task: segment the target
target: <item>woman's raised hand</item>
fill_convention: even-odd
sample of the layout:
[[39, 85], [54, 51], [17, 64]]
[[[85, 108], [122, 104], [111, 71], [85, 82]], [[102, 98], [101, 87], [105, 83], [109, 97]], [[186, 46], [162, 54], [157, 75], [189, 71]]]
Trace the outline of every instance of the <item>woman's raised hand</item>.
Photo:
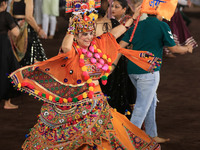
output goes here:
[[142, 5], [138, 5], [140, 6], [137, 6], [134, 13], [132, 17], [133, 19], [137, 19], [137, 18], [141, 13], [141, 11]]
[[73, 15], [73, 16], [69, 18], [69, 26], [70, 26], [75, 22], [76, 22], [77, 19], [82, 19], [82, 17], [79, 13], [79, 15]]

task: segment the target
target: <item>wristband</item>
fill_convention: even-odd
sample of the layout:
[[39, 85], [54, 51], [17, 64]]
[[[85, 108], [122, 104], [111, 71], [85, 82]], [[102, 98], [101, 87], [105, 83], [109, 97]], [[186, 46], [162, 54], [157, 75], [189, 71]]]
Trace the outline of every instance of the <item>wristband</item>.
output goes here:
[[137, 20], [131, 17], [133, 21], [134, 25], [135, 24]]
[[137, 20], [131, 17], [133, 21], [135, 21]]
[[127, 31], [130, 27], [129, 25], [129, 27], [124, 25], [124, 26], [126, 29]]
[[127, 26], [124, 24], [122, 24], [126, 29], [127, 30], [132, 26]]

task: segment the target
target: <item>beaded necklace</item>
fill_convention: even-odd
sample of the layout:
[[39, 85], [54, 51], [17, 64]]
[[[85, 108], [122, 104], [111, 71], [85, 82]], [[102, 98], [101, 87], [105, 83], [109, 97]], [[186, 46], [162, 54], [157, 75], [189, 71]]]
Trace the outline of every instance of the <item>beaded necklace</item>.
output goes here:
[[90, 46], [89, 46], [88, 50], [86, 49], [80, 48], [75, 42], [74, 44], [78, 52], [80, 57], [79, 62], [80, 68], [81, 66], [82, 73], [84, 80], [88, 83], [89, 87], [89, 91], [87, 95], [83, 95], [83, 98], [85, 98], [89, 97], [90, 99], [93, 98], [94, 92], [93, 93], [95, 85], [92, 81], [92, 79], [89, 75], [87, 71], [87, 67], [85, 65], [85, 54], [92, 64], [96, 64], [96, 66], [98, 69], [102, 69], [104, 71], [104, 75], [101, 77], [101, 81], [103, 85], [106, 85], [107, 83], [107, 79], [110, 72], [112, 68], [111, 65], [112, 65], [110, 56], [102, 53], [103, 52], [99, 49], [97, 49], [97, 48], [94, 41], [92, 41]]

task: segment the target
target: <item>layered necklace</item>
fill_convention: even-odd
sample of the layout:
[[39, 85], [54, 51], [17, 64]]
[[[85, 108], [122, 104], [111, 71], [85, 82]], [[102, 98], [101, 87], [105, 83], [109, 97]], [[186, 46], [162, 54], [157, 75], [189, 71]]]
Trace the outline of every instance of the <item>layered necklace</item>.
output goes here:
[[106, 85], [107, 83], [108, 76], [112, 68], [111, 65], [112, 65], [110, 56], [102, 53], [103, 52], [99, 49], [97, 49], [97, 48], [94, 41], [92, 41], [90, 46], [89, 46], [88, 50], [83, 48], [80, 48], [75, 42], [74, 44], [79, 54], [80, 58], [79, 60], [79, 64], [81, 68], [83, 77], [85, 81], [86, 81], [89, 86], [89, 91], [87, 94], [83, 95], [83, 98], [85, 98], [89, 97], [90, 99], [93, 98], [94, 92], [93, 93], [95, 85], [93, 82], [92, 77], [90, 77], [88, 71], [87, 72], [87, 68], [85, 65], [85, 56], [87, 56], [87, 57], [91, 63], [91, 64], [95, 64], [97, 68], [103, 70], [104, 74], [101, 78], [101, 81], [103, 85]]

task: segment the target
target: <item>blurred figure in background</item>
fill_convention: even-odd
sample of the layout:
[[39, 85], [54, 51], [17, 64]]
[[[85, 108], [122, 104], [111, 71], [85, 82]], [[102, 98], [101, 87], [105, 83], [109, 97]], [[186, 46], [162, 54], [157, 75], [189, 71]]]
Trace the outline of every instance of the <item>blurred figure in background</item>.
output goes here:
[[42, 6], [43, 2], [43, 0], [35, 0], [34, 7], [34, 16], [36, 21], [39, 27], [40, 26], [42, 29], [42, 23], [43, 15], [42, 8], [43, 4]]
[[[119, 63], [115, 66], [115, 70], [112, 73], [108, 78], [108, 84], [106, 85], [102, 85], [100, 81], [100, 83], [103, 93], [111, 97], [111, 98], [108, 102], [112, 107], [117, 109], [120, 113], [125, 114], [129, 111], [130, 113], [132, 108], [128, 105], [131, 104], [131, 106], [134, 102], [136, 96], [134, 92], [133, 92], [135, 89], [130, 80], [127, 73], [127, 61], [126, 57], [122, 56], [119, 61]], [[96, 35], [98, 36], [104, 33], [112, 31], [111, 30], [111, 29], [120, 24], [117, 20], [112, 18], [108, 19], [106, 14], [109, 6], [109, 4], [107, 0], [102, 0], [101, 3], [102, 4], [100, 9], [98, 9], [98, 13], [99, 17], [96, 22]], [[126, 4], [122, 6], [121, 3], [122, 1], [120, 0], [120, 2], [116, 1], [113, 2], [114, 5], [111, 7], [117, 7], [116, 9], [114, 8], [114, 13], [117, 18], [120, 16], [122, 17], [126, 12], [126, 7], [128, 7], [128, 5], [126, 1], [127, 0], [123, 0]], [[119, 42], [123, 36], [122, 34], [117, 40], [117, 42]], [[127, 114], [131, 115], [128, 113], [127, 113]], [[119, 9], [117, 8], [120, 7]]]
[[[173, 37], [176, 44], [177, 45], [183, 46], [186, 45], [191, 45], [194, 47], [192, 48], [196, 48], [198, 45], [197, 43], [192, 36], [186, 24], [188, 22], [185, 22], [181, 14], [180, 9], [179, 11], [180, 6], [178, 5], [173, 16], [170, 21], [167, 21], [165, 20], [169, 26], [172, 32]], [[170, 57], [172, 58], [176, 57], [166, 46], [164, 49], [164, 53], [166, 57]], [[191, 4], [190, 0], [187, 1], [188, 6], [191, 6]]]
[[101, 8], [96, 9], [98, 10], [98, 19], [96, 21], [96, 36], [99, 36], [103, 34], [104, 33], [110, 32], [112, 28], [113, 28], [120, 24], [116, 19], [110, 18], [112, 19], [107, 18], [107, 12], [109, 5], [108, 0], [101, 0]]
[[11, 15], [7, 12], [6, 13], [7, 4], [7, 0], [0, 0], [0, 21], [1, 19], [0, 28], [0, 100], [4, 99], [5, 100], [4, 109], [16, 109], [19, 107], [18, 106], [11, 103], [11, 98], [15, 96], [16, 96], [17, 92], [14, 89], [7, 76], [7, 75], [16, 70], [19, 68], [19, 64], [16, 59], [13, 53], [11, 46], [10, 41], [8, 37], [8, 31], [10, 31], [13, 36], [16, 37], [19, 35], [19, 29]]
[[6, 11], [9, 12], [10, 12], [10, 4], [12, 0], [7, 0], [7, 7]]
[[112, 15], [112, 17], [116, 19], [120, 24], [124, 24], [129, 18], [131, 18], [132, 13], [130, 7], [129, 8], [128, 4], [126, 0], [114, 0], [111, 7]]
[[190, 26], [188, 25], [192, 22], [191, 21], [187, 15], [185, 15], [185, 13], [183, 11], [184, 7], [192, 7], [192, 5], [191, 0], [178, 0], [178, 4], [177, 7], [179, 10], [187, 26]]
[[[48, 39], [53, 39], [55, 34], [57, 21], [56, 18], [58, 15], [59, 17], [59, 0], [43, 0], [43, 21], [42, 25], [43, 29], [44, 30], [46, 35], [48, 35], [49, 33]], [[50, 23], [50, 27], [49, 29], [49, 25]]]
[[191, 0], [191, 2], [195, 5], [200, 6], [200, 0]]
[[20, 63], [21, 66], [24, 66], [33, 64], [37, 61], [42, 61], [47, 59], [43, 48], [38, 36], [38, 34], [40, 38], [47, 38], [47, 36], [45, 33], [36, 22], [35, 18], [33, 16], [34, 4], [33, 0], [13, 0], [10, 6], [11, 10], [10, 11], [17, 23], [20, 28], [20, 35], [16, 38], [11, 38], [12, 45], [13, 51], [17, 59]]

